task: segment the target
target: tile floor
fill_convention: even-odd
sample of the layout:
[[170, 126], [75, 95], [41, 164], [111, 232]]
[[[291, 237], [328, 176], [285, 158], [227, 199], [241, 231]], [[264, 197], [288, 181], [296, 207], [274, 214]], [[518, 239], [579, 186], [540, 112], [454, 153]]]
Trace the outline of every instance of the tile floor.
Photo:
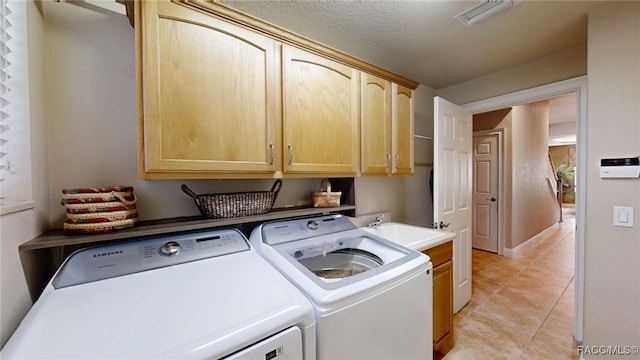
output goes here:
[[514, 257], [506, 257], [478, 250], [472, 251], [472, 300], [454, 318], [454, 338], [441, 350], [447, 354], [435, 353], [434, 360], [483, 359], [526, 359], [579, 359], [573, 337], [573, 297], [575, 220], [574, 209], [565, 209], [564, 221], [549, 235], [533, 244]]

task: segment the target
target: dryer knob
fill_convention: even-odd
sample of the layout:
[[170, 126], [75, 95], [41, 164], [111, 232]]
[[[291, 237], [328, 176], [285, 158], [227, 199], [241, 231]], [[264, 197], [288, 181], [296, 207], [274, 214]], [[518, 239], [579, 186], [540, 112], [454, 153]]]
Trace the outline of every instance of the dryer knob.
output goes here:
[[174, 241], [170, 241], [165, 243], [160, 247], [159, 252], [161, 255], [168, 256], [173, 256], [177, 255], [180, 251], [181, 247], [179, 243]]
[[307, 224], [307, 227], [312, 230], [316, 230], [317, 229], [319, 225], [316, 221], [312, 220], [309, 220]]

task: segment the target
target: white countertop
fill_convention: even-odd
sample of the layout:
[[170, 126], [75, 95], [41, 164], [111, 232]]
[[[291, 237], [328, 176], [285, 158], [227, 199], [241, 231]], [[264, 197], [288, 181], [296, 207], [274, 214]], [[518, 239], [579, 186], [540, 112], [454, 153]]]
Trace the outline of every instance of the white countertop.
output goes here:
[[369, 232], [401, 245], [417, 251], [423, 251], [445, 243], [455, 238], [455, 233], [394, 222], [387, 222], [375, 227], [362, 227], [362, 229]]

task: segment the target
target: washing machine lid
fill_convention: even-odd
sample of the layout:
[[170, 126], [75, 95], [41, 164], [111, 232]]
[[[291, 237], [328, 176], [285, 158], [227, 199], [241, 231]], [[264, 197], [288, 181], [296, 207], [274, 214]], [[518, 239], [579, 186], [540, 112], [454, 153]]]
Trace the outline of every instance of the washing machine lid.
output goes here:
[[[327, 215], [316, 217], [266, 223], [253, 230], [250, 240], [253, 246], [286, 277], [311, 299], [316, 306], [328, 306], [360, 296], [367, 296], [368, 291], [375, 291], [429, 269], [431, 265], [429, 257], [425, 255], [358, 228], [342, 215]], [[328, 270], [328, 273], [338, 274], [338, 277], [322, 276], [324, 272], [322, 268], [326, 264], [335, 265], [338, 257], [347, 258], [346, 264]], [[375, 264], [381, 261], [382, 265]]]
[[421, 254], [370, 234], [358, 229], [335, 233], [307, 239], [279, 244], [272, 247], [286, 260], [290, 262], [296, 269], [319, 287], [326, 290], [336, 290], [379, 275], [392, 269], [403, 265], [422, 256]]
[[[228, 254], [70, 286], [54, 288], [50, 283], [2, 351], [2, 358], [186, 358], [218, 358], [230, 354], [273, 334], [293, 326], [306, 327], [314, 324], [313, 308], [307, 299], [252, 249]], [[221, 242], [208, 242], [207, 246], [226, 246]]]

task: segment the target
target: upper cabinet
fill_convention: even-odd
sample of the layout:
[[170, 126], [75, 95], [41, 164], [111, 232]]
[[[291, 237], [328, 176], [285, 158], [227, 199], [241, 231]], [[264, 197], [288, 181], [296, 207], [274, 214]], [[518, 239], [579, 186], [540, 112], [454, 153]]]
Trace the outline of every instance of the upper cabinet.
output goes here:
[[371, 175], [382, 175], [390, 173], [392, 158], [391, 103], [392, 95], [391, 82], [373, 75], [362, 73], [361, 120], [361, 131], [362, 135], [361, 140], [362, 145], [361, 164], [361, 173]]
[[138, 114], [138, 168], [140, 178], [188, 178], [354, 177], [361, 173], [361, 166], [365, 173], [411, 173], [413, 165], [413, 90], [418, 84], [410, 80], [211, 0], [134, 1], [136, 44]]
[[280, 147], [278, 133], [281, 110], [279, 80], [279, 45], [273, 39], [171, 2], [137, 1], [142, 16], [136, 26], [138, 40], [139, 100], [140, 173], [144, 178], [205, 176], [227, 172], [274, 174], [279, 165], [276, 151]]
[[414, 134], [413, 121], [413, 90], [373, 75], [362, 73], [362, 116], [361, 120], [362, 134], [361, 140], [362, 144], [361, 169], [363, 175], [413, 175], [414, 164], [413, 139]]
[[330, 173], [351, 175], [355, 176], [358, 170], [359, 156], [359, 131], [358, 90], [359, 72], [350, 67], [311, 53], [284, 44], [283, 49], [284, 108], [283, 135], [283, 144], [286, 149], [284, 161], [284, 173]]
[[392, 86], [392, 169], [391, 173], [397, 175], [412, 175], [414, 171], [414, 91], [411, 89], [394, 83]]

